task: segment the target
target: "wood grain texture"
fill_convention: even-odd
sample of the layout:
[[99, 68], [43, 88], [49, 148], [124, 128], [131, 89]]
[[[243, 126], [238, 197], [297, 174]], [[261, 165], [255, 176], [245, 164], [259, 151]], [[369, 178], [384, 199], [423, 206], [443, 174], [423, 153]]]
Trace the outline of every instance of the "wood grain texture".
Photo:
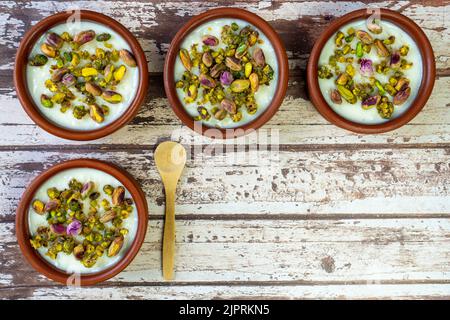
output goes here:
[[[450, 84], [450, 26], [447, 20], [450, 4], [445, 1], [312, 1], [161, 1], [34, 1], [0, 1], [0, 195], [3, 200], [0, 206], [0, 299], [138, 299], [317, 298], [350, 299], [355, 298], [450, 299], [450, 189], [450, 97], [448, 91]], [[136, 35], [149, 61], [150, 90], [138, 115], [131, 123], [109, 137], [85, 143], [64, 140], [51, 136], [38, 127], [26, 116], [17, 99], [11, 79], [14, 58], [20, 39], [29, 27], [50, 14], [73, 7], [100, 11], [120, 21]], [[150, 220], [145, 242], [138, 256], [126, 270], [113, 279], [95, 287], [82, 289], [59, 286], [35, 272], [22, 258], [14, 234], [14, 210], [27, 184], [40, 172], [61, 161], [80, 157], [95, 158], [113, 162], [128, 170], [139, 182], [146, 194], [150, 210]], [[211, 140], [195, 134], [180, 123], [168, 104], [162, 85], [162, 65], [171, 40], [180, 26], [193, 16], [210, 8], [232, 5], [244, 8], [256, 13], [273, 25], [285, 43], [289, 60], [290, 76], [287, 96], [278, 113], [257, 134], [224, 142]], [[336, 17], [365, 6], [390, 8], [405, 14], [419, 24], [430, 39], [435, 53], [437, 76], [433, 93], [423, 111], [410, 123], [393, 132], [377, 135], [358, 135], [334, 127], [321, 117], [308, 100], [304, 77], [310, 50], [322, 30]], [[174, 282], [164, 282], [160, 271], [164, 202], [163, 190], [153, 160], [153, 151], [159, 142], [170, 139], [182, 142], [188, 150], [188, 163], [177, 192], [176, 278]]]

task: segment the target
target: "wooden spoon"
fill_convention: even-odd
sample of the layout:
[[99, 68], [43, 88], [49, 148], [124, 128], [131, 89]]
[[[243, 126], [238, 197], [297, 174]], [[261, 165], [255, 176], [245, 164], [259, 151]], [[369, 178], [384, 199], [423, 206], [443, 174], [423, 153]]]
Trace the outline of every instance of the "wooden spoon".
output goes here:
[[156, 149], [154, 155], [155, 162], [162, 179], [164, 185], [166, 197], [166, 205], [163, 244], [163, 275], [164, 279], [169, 280], [173, 279], [174, 259], [175, 235], [175, 201], [176, 187], [186, 162], [186, 152], [183, 146], [177, 142], [167, 141], [160, 144]]

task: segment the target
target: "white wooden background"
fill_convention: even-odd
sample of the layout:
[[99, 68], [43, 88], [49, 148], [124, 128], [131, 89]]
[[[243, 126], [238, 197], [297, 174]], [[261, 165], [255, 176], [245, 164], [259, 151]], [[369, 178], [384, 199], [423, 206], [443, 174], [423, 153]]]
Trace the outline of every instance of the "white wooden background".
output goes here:
[[[161, 299], [279, 298], [450, 298], [450, 140], [449, 85], [450, 81], [449, 2], [445, 1], [341, 1], [197, 1], [141, 1], [0, 1], [0, 298], [50, 299], [71, 298]], [[168, 105], [162, 86], [162, 70], [165, 53], [177, 29], [191, 17], [207, 9], [225, 5], [237, 5], [259, 14], [275, 27], [285, 42], [290, 60], [291, 78], [287, 97], [280, 110], [261, 132], [269, 134], [268, 143], [279, 140], [281, 145], [257, 152], [257, 160], [232, 160], [238, 155], [253, 156], [246, 140], [228, 141], [236, 146], [212, 156], [193, 150], [197, 146], [204, 148], [211, 142], [183, 127]], [[11, 77], [15, 52], [22, 35], [29, 27], [48, 15], [74, 6], [100, 11], [119, 20], [137, 36], [149, 59], [150, 91], [141, 111], [131, 124], [107, 138], [86, 143], [67, 141], [51, 136], [39, 128], [26, 116], [17, 99]], [[89, 288], [67, 288], [50, 281], [33, 270], [24, 260], [17, 245], [14, 228], [15, 208], [25, 187], [37, 174], [60, 161], [80, 157], [96, 158], [111, 161], [125, 168], [138, 179], [147, 195], [150, 212], [150, 222], [145, 242], [138, 256], [125, 271], [105, 283]], [[391, 133], [367, 136], [350, 133], [328, 124], [315, 110], [307, 99], [304, 78], [308, 54], [316, 38], [333, 18], [368, 5], [384, 7], [399, 11], [417, 22], [429, 37], [436, 54], [437, 76], [434, 91], [424, 110], [409, 124]], [[160, 269], [160, 260], [164, 204], [162, 188], [153, 160], [153, 151], [159, 141], [170, 139], [174, 130], [192, 154], [178, 189], [176, 275], [175, 282], [163, 282]], [[244, 143], [248, 149], [239, 150]]]

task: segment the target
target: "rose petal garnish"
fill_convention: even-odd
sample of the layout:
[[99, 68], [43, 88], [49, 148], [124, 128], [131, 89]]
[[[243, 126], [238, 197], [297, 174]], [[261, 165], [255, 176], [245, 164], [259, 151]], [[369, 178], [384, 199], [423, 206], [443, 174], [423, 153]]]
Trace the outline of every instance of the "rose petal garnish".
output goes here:
[[220, 80], [223, 85], [230, 85], [233, 81], [233, 77], [231, 73], [227, 71], [223, 71], [220, 76]]
[[372, 61], [369, 59], [361, 59], [360, 66], [360, 71], [363, 76], [370, 76], [373, 74], [373, 70]]
[[67, 226], [67, 227], [66, 231], [67, 235], [75, 236], [79, 234], [81, 231], [82, 226], [81, 222], [75, 219]]
[[66, 227], [62, 224], [53, 224], [49, 226], [52, 231], [53, 232], [57, 234], [65, 234], [66, 232]]

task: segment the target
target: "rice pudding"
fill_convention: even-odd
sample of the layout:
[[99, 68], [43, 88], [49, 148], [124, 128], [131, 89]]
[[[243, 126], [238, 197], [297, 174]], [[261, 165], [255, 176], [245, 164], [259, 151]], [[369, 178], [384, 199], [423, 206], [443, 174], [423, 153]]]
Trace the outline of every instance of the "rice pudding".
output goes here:
[[244, 20], [225, 18], [220, 18], [208, 22], [198, 27], [186, 36], [180, 45], [181, 49], [175, 63], [174, 74], [178, 98], [187, 112], [193, 119], [211, 127], [224, 128], [234, 128], [239, 127], [252, 121], [261, 115], [271, 103], [277, 89], [278, 75], [278, 62], [273, 46], [265, 35], [258, 29]]
[[95, 273], [106, 269], [116, 264], [126, 253], [135, 239], [138, 223], [137, 211], [130, 194], [115, 177], [97, 169], [85, 168], [77, 168], [63, 171], [53, 176], [40, 186], [34, 196], [28, 212], [28, 220], [31, 245], [45, 260], [58, 269], [67, 273], [78, 273], [82, 274]]
[[103, 127], [117, 120], [127, 109], [133, 101], [136, 95], [140, 77], [136, 62], [129, 45], [120, 35], [106, 26], [98, 23], [87, 21], [82, 21], [78, 23], [65, 23], [57, 25], [41, 36], [32, 49], [29, 56], [29, 62], [26, 69], [26, 80], [29, 93], [40, 113], [52, 122], [61, 127], [73, 130], [95, 130]]
[[363, 124], [377, 124], [384, 123], [401, 115], [409, 108], [418, 94], [422, 79], [422, 58], [418, 47], [410, 35], [393, 23], [386, 21], [372, 21], [360, 20], [348, 24], [343, 27], [330, 38], [324, 46], [320, 55], [318, 63], [319, 86], [323, 96], [330, 107], [338, 114], [344, 118], [353, 122]]

